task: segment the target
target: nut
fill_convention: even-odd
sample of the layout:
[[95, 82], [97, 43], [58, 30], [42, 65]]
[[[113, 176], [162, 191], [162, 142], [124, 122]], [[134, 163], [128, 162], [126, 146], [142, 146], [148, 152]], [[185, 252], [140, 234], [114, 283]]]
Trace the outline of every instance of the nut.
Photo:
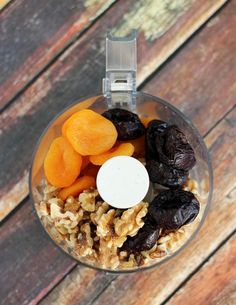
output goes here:
[[103, 214], [104, 214], [108, 211], [109, 207], [109, 205], [105, 202], [97, 202], [95, 208], [95, 212], [93, 213], [91, 213], [90, 217], [93, 224], [97, 225], [99, 221]]
[[98, 191], [93, 189], [90, 189], [85, 191], [79, 195], [79, 200], [83, 209], [86, 211], [90, 212], [94, 212], [96, 208], [95, 205], [96, 201], [95, 200], [98, 195]]
[[136, 235], [136, 234], [140, 228], [144, 225], [144, 221], [141, 219], [146, 216], [148, 209], [148, 203], [142, 202], [135, 206], [123, 212], [122, 216], [119, 218], [115, 218], [114, 221], [114, 225], [115, 233], [119, 236], [128, 236], [126, 235], [132, 236]]

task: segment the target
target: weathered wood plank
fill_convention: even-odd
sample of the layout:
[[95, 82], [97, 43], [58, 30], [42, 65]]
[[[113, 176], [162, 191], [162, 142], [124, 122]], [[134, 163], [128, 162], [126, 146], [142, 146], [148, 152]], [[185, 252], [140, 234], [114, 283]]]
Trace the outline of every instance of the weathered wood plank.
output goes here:
[[[25, 305], [32, 296], [32, 304], [36, 304], [35, 297], [36, 295], [36, 300], [38, 300], [44, 295], [45, 295], [46, 291], [50, 290], [50, 289], [60, 278], [58, 277], [55, 281], [51, 279], [51, 281], [49, 278], [48, 282], [44, 280], [43, 287], [40, 287], [38, 291], [34, 290], [34, 287], [37, 286], [38, 280], [38, 270], [36, 270], [34, 274], [36, 276], [32, 278], [27, 278], [25, 280], [27, 283], [27, 285], [29, 292], [30, 297], [27, 296], [28, 299], [25, 301]], [[95, 296], [97, 294], [102, 291], [102, 289], [106, 287], [107, 284], [111, 278], [109, 278], [108, 282], [104, 282], [108, 279], [105, 277], [99, 281], [99, 288], [96, 293], [96, 291], [97, 287], [93, 292], [92, 290], [92, 295], [91, 299], [90, 299], [90, 295], [89, 293], [92, 289], [92, 288], [86, 291], [86, 290], [79, 291], [79, 289], [77, 285], [77, 289], [76, 294], [75, 296], [75, 292], [73, 289], [71, 299], [76, 301], [76, 304], [83, 301], [84, 303], [88, 302], [88, 300], [92, 300]], [[20, 114], [20, 106], [18, 109], [18, 114], [26, 115], [29, 118], [24, 118], [29, 121], [27, 122], [31, 125], [28, 125], [28, 130], [30, 126], [39, 132], [40, 132], [39, 129], [42, 128], [43, 124], [41, 126], [39, 122], [34, 122], [38, 120], [37, 119], [38, 115], [33, 118], [32, 119], [31, 115], [35, 114], [34, 111], [38, 110], [37, 106], [38, 106], [36, 102], [35, 104], [36, 108], [31, 108], [31, 104], [27, 112], [24, 111], [28, 109], [22, 109], [22, 111]], [[83, 285], [80, 283], [83, 283], [84, 275], [88, 281], [89, 283], [90, 281], [91, 277], [91, 270], [85, 269], [86, 270], [84, 274], [79, 277], [77, 273], [73, 273], [73, 278], [77, 280], [79, 284], [78, 285]], [[14, 288], [16, 283], [15, 281], [12, 285], [8, 283], [8, 280], [5, 280], [4, 283], [10, 285], [8, 289], [10, 289], [8, 291], [14, 291], [13, 300], [14, 302], [19, 296], [19, 292], [15, 291], [14, 290]], [[42, 272], [41, 278], [42, 277], [43, 278], [46, 268], [45, 270], [45, 265], [39, 261], [41, 257], [42, 256], [37, 257], [35, 252], [35, 258], [36, 256], [38, 260], [34, 262], [35, 265], [39, 265], [39, 270], [42, 269], [40, 272]], [[58, 99], [56, 98], [58, 97], [60, 101], [60, 94], [63, 94], [63, 90], [58, 90], [57, 94], [53, 95], [53, 94], [47, 96], [47, 97], [50, 101], [51, 98], [54, 102]], [[24, 239], [24, 236], [27, 241], [29, 240], [26, 234], [31, 229], [29, 229], [25, 230], [25, 233], [20, 236], [19, 235], [15, 235], [15, 240], [19, 240], [20, 238]], [[30, 272], [27, 268], [31, 266], [27, 265], [27, 261], [24, 260], [23, 267], [25, 273], [27, 274]], [[231, 174], [231, 178], [228, 177], [227, 179], [228, 180], [223, 183], [223, 187], [227, 186], [228, 187], [229, 187], [228, 183], [229, 181], [233, 182], [233, 177]], [[60, 87], [60, 83], [62, 85], [65, 76], [62, 73], [59, 78], [62, 76], [58, 84], [58, 87]], [[64, 264], [60, 264], [61, 268], [60, 270], [63, 271], [60, 276], [61, 277], [66, 273], [65, 269], [67, 268], [62, 266]], [[230, 190], [228, 195], [231, 199], [235, 198], [233, 196], [233, 190]], [[221, 157], [223, 161], [225, 151], [224, 151], [220, 154], [218, 154], [218, 157]], [[23, 255], [23, 257], [28, 254], [26, 253], [21, 250], [20, 251], [20, 255], [19, 256]], [[34, 138], [35, 137], [37, 137], [36, 133], [38, 132], [36, 131], [34, 135], [33, 131], [30, 136]], [[217, 133], [212, 139], [212, 141], [217, 141], [218, 135], [217, 137]], [[35, 242], [38, 242], [38, 238], [37, 234], [32, 234], [33, 236], [35, 235]], [[59, 273], [59, 267], [55, 267], [56, 273], [55, 271], [55, 275]], [[16, 221], [14, 221], [16, 219], [11, 217], [13, 220], [13, 223], [11, 223], [10, 227], [12, 226], [13, 227]], [[227, 92], [226, 91], [224, 98], [228, 97], [231, 93]], [[24, 216], [20, 216], [22, 217], [22, 221], [24, 222], [28, 215]], [[17, 247], [13, 247], [13, 252], [17, 252], [18, 251]], [[65, 97], [64, 95], [60, 103], [61, 107], [63, 106], [62, 101]], [[232, 158], [232, 154], [228, 155], [226, 153], [226, 157]], [[68, 298], [68, 293], [65, 289], [64, 296], [65, 294]], [[43, 248], [47, 247], [49, 246], [42, 246], [42, 247], [41, 251], [44, 252]], [[57, 260], [55, 257], [54, 264], [57, 265]], [[10, 264], [11, 266], [12, 262], [10, 259], [8, 262], [9, 266]], [[54, 76], [55, 79], [55, 77], [56, 76], [52, 74], [48, 74], [47, 76]], [[35, 88], [35, 92], [37, 93], [37, 88], [39, 89], [39, 87], [33, 87]], [[42, 112], [38, 112], [39, 116], [43, 114], [43, 110]], [[31, 91], [32, 97], [31, 95], [32, 99], [34, 96], [33, 91]], [[48, 285], [45, 291], [44, 290], [44, 285]], [[28, 245], [32, 245], [32, 241], [29, 241]], [[230, 121], [229, 121], [232, 126], [233, 122], [231, 119]], [[219, 181], [222, 183], [220, 180], [223, 177], [219, 176]], [[20, 141], [24, 142], [26, 138], [24, 138]], [[14, 138], [18, 141], [19, 141], [19, 137]], [[19, 152], [15, 155], [19, 155], [20, 150], [16, 150]], [[58, 70], [53, 70], [56, 75], [57, 71]], [[23, 153], [27, 152], [26, 148], [24, 151], [23, 149]], [[84, 294], [83, 296], [78, 295], [79, 293]], [[69, 302], [67, 297], [65, 303]], [[78, 278], [81, 278], [81, 282], [78, 281]], [[43, 83], [41, 83], [42, 88], [44, 88]], [[227, 145], [227, 141], [222, 144]], [[221, 199], [223, 198], [219, 197], [219, 201], [223, 200]], [[16, 214], [14, 216], [18, 214], [20, 210], [19, 209]], [[222, 238], [225, 236], [221, 236], [224, 234], [221, 234], [220, 238]], [[90, 89], [88, 90], [92, 89], [92, 86], [87, 88]], [[219, 213], [223, 212], [220, 208]], [[55, 295], [55, 300], [58, 296], [59, 295]], [[44, 103], [48, 100], [45, 98]], [[61, 295], [64, 293], [60, 290]], [[36, 85], [40, 86], [40, 82]], [[43, 109], [47, 111], [47, 107]], [[159, 283], [160, 282], [155, 279], [154, 280]], [[67, 284], [71, 281], [67, 280]], [[19, 128], [23, 125], [18, 125]], [[234, 134], [228, 136], [235, 136]], [[22, 144], [21, 148], [23, 148], [23, 142]], [[6, 267], [6, 265], [4, 265], [4, 270]], [[87, 83], [89, 83], [88, 79], [87, 78]], [[55, 113], [53, 112], [52, 111], [51, 115]], [[123, 289], [122, 287], [117, 290]], [[73, 90], [76, 90], [75, 86]], [[52, 110], [56, 112], [56, 109]], [[19, 119], [21, 120], [21, 118], [19, 115]], [[215, 216], [219, 216], [216, 214], [215, 212]], [[214, 222], [214, 218], [210, 218], [213, 220]], [[219, 219], [220, 222], [223, 219]], [[51, 285], [51, 287], [49, 283], [53, 283]], [[231, 206], [231, 201], [230, 202], [230, 208]], [[19, 273], [21, 272], [18, 268]], [[34, 292], [35, 293], [32, 293], [32, 289]], [[83, 93], [84, 95], [85, 91], [85, 89]], [[18, 261], [20, 262], [20, 257]], [[18, 282], [19, 280], [21, 278], [18, 278]], [[217, 144], [213, 145], [216, 146], [219, 144], [215, 145]], [[9, 246], [6, 243], [7, 247]], [[199, 254], [202, 255], [202, 252]], [[29, 282], [27, 282], [27, 279], [28, 279]], [[70, 304], [74, 304], [72, 303], [67, 303]], [[205, 115], [205, 119], [207, 118]], [[194, 244], [195, 246], [195, 242], [194, 240]], [[15, 258], [13, 259], [13, 263]], [[96, 281], [96, 277], [94, 280]], [[21, 304], [17, 301], [17, 303]], [[96, 67], [98, 66], [93, 65]], [[33, 233], [34, 231], [31, 230]], [[211, 247], [213, 248], [212, 244]], [[184, 264], [183, 260], [182, 263]], [[27, 131], [27, 129], [24, 130]], [[21, 134], [24, 135], [24, 133]], [[17, 233], [16, 230], [15, 233]], [[8, 250], [11, 251], [11, 249]], [[47, 251], [50, 252], [50, 250]], [[191, 252], [194, 253], [194, 251]], [[48, 255], [50, 255], [49, 252]], [[162, 289], [164, 289], [163, 286]], [[92, 71], [91, 74], [92, 76]], [[12, 114], [14, 113], [13, 111]], [[45, 125], [45, 120], [44, 123]], [[10, 145], [9, 148], [11, 147]], [[227, 150], [226, 151], [228, 154]], [[220, 193], [220, 188], [219, 191]], [[227, 229], [228, 231], [228, 226]], [[211, 235], [211, 230], [210, 233]], [[170, 274], [170, 269], [169, 272]], [[100, 272], [99, 275], [100, 277]]]
[[193, 276], [181, 290], [168, 302], [165, 304], [172, 305], [180, 305], [185, 304], [187, 299], [188, 305], [226, 305], [235, 304], [236, 296], [236, 255], [235, 257], [236, 249], [236, 234], [206, 263], [197, 274]]
[[[177, 49], [221, 7], [221, 6], [228, 1], [200, 0], [196, 1], [192, 0], [179, 0], [167, 2], [167, 3], [161, 0], [155, 1], [150, 0], [145, 9], [140, 9], [137, 14], [134, 12], [125, 16], [128, 21], [129, 28], [134, 28], [136, 24], [141, 28], [140, 43], [142, 46], [140, 52], [140, 58], [139, 73], [137, 81], [138, 85], [139, 85], [169, 57]], [[146, 9], [148, 9], [148, 13], [145, 18], [142, 17]], [[122, 31], [127, 32], [127, 28], [123, 25]], [[134, 20], [130, 19], [131, 15], [135, 16]], [[118, 32], [122, 32], [118, 27]]]
[[[6, 104], [9, 100], [50, 62], [57, 53], [58, 53], [89, 24], [91, 20], [97, 16], [96, 11], [100, 13], [114, 1], [106, 1], [86, 0], [84, 9], [80, 0], [60, 1], [58, 6], [58, 1], [54, 0], [49, 2], [33, 1], [28, 2], [23, 0], [9, 12], [3, 20], [3, 33], [0, 37], [0, 41], [3, 51], [3, 57], [1, 70], [0, 83], [3, 83], [0, 87], [0, 107]], [[118, 34], [127, 34], [131, 29], [137, 28], [141, 31], [140, 40], [142, 44], [142, 73], [139, 74], [138, 83], [142, 81], [161, 64], [195, 31], [228, 0], [175, 0], [172, 4], [164, 2], [161, 0], [148, 0], [146, 1], [131, 1], [128, 5], [130, 8], [123, 17], [123, 22], [117, 19], [109, 28], [115, 27], [114, 32]], [[116, 15], [119, 8], [127, 4], [119, 3], [116, 7]], [[19, 27], [19, 21], [23, 21], [23, 25]], [[35, 33], [38, 28], [40, 24], [40, 30]], [[19, 51], [15, 53], [16, 48]]]
[[0, 10], [1, 10], [12, 0], [0, 0]]
[[[235, 220], [236, 214], [234, 193], [236, 188], [235, 174], [236, 164], [236, 160], [234, 154], [236, 147], [235, 139], [236, 135], [236, 108], [206, 137], [206, 142], [208, 146], [212, 157], [215, 176], [215, 192], [212, 207], [205, 223], [199, 234], [185, 250], [167, 263], [160, 266], [153, 270], [135, 274], [122, 275], [115, 279], [93, 304], [95, 305], [118, 304], [136, 304], [134, 305], [160, 304], [198, 267], [218, 246], [224, 240], [233, 232], [236, 227]], [[50, 293], [45, 299], [42, 304], [47, 305], [61, 304], [61, 290], [66, 296], [68, 282], [65, 280], [60, 283], [57, 288]], [[78, 304], [77, 292], [80, 288], [74, 283], [75, 289], [70, 289], [70, 298], [63, 299], [63, 305], [69, 305]], [[73, 275], [76, 279], [77, 270], [72, 270]], [[81, 301], [83, 305], [83, 297]]]
[[[88, 30], [87, 34], [78, 41], [53, 65], [28, 88], [1, 116], [1, 145], [0, 196], [1, 207], [0, 212], [0, 218], [4, 218], [28, 193], [27, 185], [24, 180], [27, 174], [32, 148], [43, 129], [55, 114], [71, 102], [82, 97], [101, 90], [101, 80], [104, 75], [104, 39], [107, 28], [116, 27], [115, 33], [126, 33], [126, 27], [131, 28], [131, 21], [125, 17], [135, 11], [140, 17], [143, 13], [143, 22], [148, 16], [155, 0], [149, 0], [150, 8], [145, 1], [119, 2], [119, 8], [116, 3], [101, 19]], [[147, 59], [150, 51], [150, 62], [155, 55], [152, 50], [156, 48], [156, 53], [160, 54], [162, 43], [159, 48], [159, 41], [164, 39], [165, 34], [168, 38], [165, 44], [171, 43], [173, 37], [180, 29], [180, 25], [192, 14], [193, 20], [201, 18], [203, 8], [209, 13], [213, 13], [211, 4], [216, 10], [216, 3], [220, 6], [223, 1], [193, 1], [183, 15], [180, 11], [175, 25], [170, 27], [170, 23], [164, 22], [162, 36], [152, 41], [152, 36], [145, 38], [145, 32], [140, 32], [139, 57], [139, 66], [141, 70], [139, 75], [143, 75]], [[228, 30], [226, 37], [232, 41], [224, 54], [230, 58], [222, 57], [222, 63], [230, 62], [233, 70], [233, 63], [235, 59], [231, 55], [236, 48], [236, 42], [230, 39], [231, 35]], [[227, 11], [216, 26], [215, 30], [222, 26], [235, 25], [232, 14]], [[210, 40], [214, 39], [215, 32], [207, 30], [205, 36]], [[212, 86], [223, 89], [222, 83], [213, 83]], [[155, 69], [157, 65], [150, 65], [149, 74]], [[20, 152], [21, 162], [16, 163], [15, 161]], [[202, 80], [198, 79], [198, 86], [203, 86]], [[222, 90], [222, 99], [230, 94], [224, 95], [226, 91]], [[176, 11], [169, 8], [167, 15]], [[209, 103], [215, 107], [214, 100], [210, 99]], [[19, 187], [21, 191], [15, 197], [16, 191]], [[229, 79], [229, 86], [232, 86], [232, 80]], [[158, 26], [160, 21], [154, 18]], [[200, 49], [197, 58], [201, 58]], [[234, 88], [229, 96], [234, 95]], [[201, 69], [205, 69], [205, 61]], [[195, 43], [191, 48], [197, 48]], [[177, 82], [178, 78], [170, 81]], [[191, 84], [190, 79], [185, 80]], [[216, 115], [222, 116], [222, 112]], [[134, 13], [133, 18], [137, 18]], [[152, 22], [152, 27], [156, 24]]]
[[[78, 265], [75, 269], [75, 272], [70, 272], [63, 280], [63, 287], [59, 284], [53, 291], [53, 294], [51, 294], [44, 300], [40, 302], [41, 305], [46, 304], [54, 305], [63, 304], [72, 304], [87, 305], [91, 303], [117, 276], [100, 271], [96, 271], [92, 269], [82, 267]], [[58, 297], [55, 298], [55, 294]], [[72, 294], [69, 292], [72, 291]]]
[[[142, 88], [145, 92], [149, 92], [154, 95], [157, 95], [169, 101], [188, 116], [203, 134], [212, 126], [216, 123], [223, 114], [230, 110], [235, 103], [236, 89], [236, 81], [235, 77], [236, 69], [236, 60], [234, 55], [236, 50], [236, 43], [234, 37], [236, 22], [236, 16], [234, 13], [236, 9], [236, 3], [234, 0], [217, 16], [207, 23], [206, 28], [197, 35], [165, 66]], [[222, 35], [218, 35], [219, 31]]]
[[58, 54], [69, 44], [101, 14], [116, 0], [103, 0], [99, 1], [93, 0], [71, 0], [63, 1], [53, 0], [49, 1], [25, 0], [19, 0], [12, 5], [1, 14], [0, 43], [1, 47], [0, 52], [0, 109], [24, 87], [28, 83]]
[[28, 199], [19, 209], [16, 213], [1, 226], [0, 235], [0, 271], [1, 269], [0, 286], [1, 304], [35, 304], [64, 276], [74, 267], [75, 261], [61, 251], [51, 242], [46, 234], [40, 226], [35, 214], [32, 203]]

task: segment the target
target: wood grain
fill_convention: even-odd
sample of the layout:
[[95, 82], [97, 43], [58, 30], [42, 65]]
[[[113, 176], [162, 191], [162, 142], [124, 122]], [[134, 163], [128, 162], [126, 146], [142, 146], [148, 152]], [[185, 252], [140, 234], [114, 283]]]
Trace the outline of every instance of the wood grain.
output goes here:
[[236, 298], [236, 250], [236, 234], [206, 263], [197, 274], [192, 277], [187, 283], [170, 301], [165, 304], [169, 305], [180, 305], [185, 304], [187, 299], [188, 305], [234, 305]]
[[59, 284], [58, 286], [54, 288], [53, 293], [50, 293], [48, 297], [40, 302], [41, 305], [46, 304], [55, 305], [62, 304], [60, 305], [72, 304], [87, 305], [92, 303], [93, 301], [117, 276], [103, 272], [77, 266], [73, 271], [69, 273], [63, 281], [63, 286]]
[[[0, 107], [4, 106], [12, 98], [28, 83], [71, 41], [100, 13], [114, 1], [107, 1], [85, 0], [85, 9], [82, 5], [83, 1], [73, 0], [59, 2], [55, 0], [49, 2], [21, 0], [6, 16], [3, 20], [3, 32], [0, 36], [3, 51], [2, 72], [0, 78], [0, 94]], [[140, 29], [140, 42], [142, 46], [140, 55], [142, 60], [142, 70], [137, 81], [140, 83], [163, 62], [212, 15], [228, 0], [176, 0], [171, 4], [159, 0], [135, 1], [131, 0], [128, 4], [121, 0], [114, 8], [115, 15], [120, 15], [119, 19], [112, 16], [113, 23], [108, 25], [105, 30], [113, 28], [115, 34], [125, 35], [135, 28]], [[123, 15], [117, 14], [121, 6], [128, 7]], [[20, 21], [23, 25], [18, 27]], [[37, 30], [40, 25], [40, 31]]]
[[[232, 208], [235, 203], [235, 170], [236, 166], [234, 157], [235, 145], [234, 141], [236, 119], [234, 111], [226, 117], [222, 123], [208, 135], [207, 142], [214, 157], [214, 166], [216, 170], [216, 192], [212, 211], [206, 223], [199, 236], [186, 251], [158, 270], [151, 271], [136, 275], [122, 276], [115, 280], [116, 277], [85, 268], [77, 267], [44, 299], [43, 304], [91, 304], [101, 294], [95, 304], [107, 304], [148, 304], [152, 303], [160, 304], [185, 279], [188, 274], [196, 268], [235, 227], [235, 209]], [[98, 82], [103, 74], [102, 55], [94, 56], [100, 47], [99, 24], [88, 31], [88, 34], [72, 47], [41, 77], [2, 115], [1, 136], [1, 146], [6, 157], [1, 154], [1, 167], [2, 179], [8, 179], [9, 187], [5, 184], [5, 200], [11, 204], [10, 211], [27, 193], [27, 170], [32, 146], [44, 126], [56, 112], [64, 107], [65, 101], [75, 99], [88, 93], [98, 86]], [[5, 304], [36, 304], [75, 266], [75, 262], [59, 251], [44, 235], [32, 211], [28, 200], [1, 227], [1, 250], [0, 267], [3, 272], [0, 280], [1, 300]], [[230, 28], [225, 34], [228, 40], [219, 40], [227, 45], [227, 51], [221, 47], [214, 59], [216, 63], [222, 60], [221, 68], [227, 63], [227, 69], [234, 68], [234, 59], [231, 55], [227, 62], [222, 53], [227, 56], [236, 49], [230, 37], [232, 33], [231, 27], [235, 25], [232, 12], [234, 8], [232, 3], [221, 12], [218, 19], [214, 18], [202, 32], [200, 41], [193, 43], [198, 36], [193, 39], [190, 47], [181, 60], [190, 68], [194, 61], [187, 61], [189, 54], [195, 50], [200, 42], [204, 41], [204, 52], [209, 54], [213, 50], [212, 45], [219, 45], [214, 38], [216, 30]], [[202, 105], [202, 117], [197, 123], [204, 133], [232, 107], [235, 96], [235, 87], [232, 79], [227, 78], [227, 70], [213, 83], [212, 90], [221, 88], [222, 100], [226, 101], [226, 107], [218, 108], [219, 99], [215, 96], [206, 96]], [[209, 60], [203, 60], [199, 67], [200, 71], [205, 69], [207, 78], [204, 73], [196, 80], [198, 89], [206, 83], [208, 88], [212, 83], [209, 79], [216, 73], [221, 73], [220, 69], [210, 73], [214, 67]], [[189, 97], [193, 97], [193, 101], [198, 101], [199, 94], [205, 91], [192, 90], [193, 83], [191, 79], [192, 73], [181, 73], [188, 85], [185, 90], [190, 90]], [[178, 74], [174, 73], [180, 57], [171, 61], [172, 68], [165, 70], [167, 66], [161, 71], [160, 75], [173, 71], [167, 83], [171, 88], [171, 83], [179, 81]], [[227, 294], [233, 296], [234, 283], [230, 282], [217, 297], [216, 302], [223, 304]], [[172, 95], [178, 100], [177, 104], [181, 106], [181, 91], [177, 93], [177, 87], [173, 86]], [[216, 109], [216, 117], [211, 114], [208, 122], [208, 108]], [[88, 53], [89, 39], [91, 39], [94, 52]], [[194, 53], [194, 60], [200, 60], [201, 51]], [[190, 114], [195, 122], [198, 112], [191, 112], [190, 108]], [[175, 25], [171, 25], [167, 30], [168, 34]], [[225, 76], [227, 81], [220, 84]], [[156, 66], [152, 65], [149, 74]], [[9, 162], [5, 168], [3, 162]], [[155, 77], [155, 84], [160, 81]], [[82, 54], [77, 58], [79, 50]], [[81, 89], [78, 93], [78, 83]], [[124, 12], [128, 8], [123, 6]], [[185, 15], [181, 15], [177, 22]], [[189, 109], [184, 110], [187, 114]], [[112, 285], [108, 286], [112, 280]], [[211, 238], [209, 243], [209, 234]]]
[[34, 0], [29, 1], [25, 0], [18, 0], [1, 14], [0, 43], [1, 47], [0, 52], [0, 109], [6, 105], [15, 95], [41, 71], [46, 67], [49, 62], [77, 37], [101, 14], [116, 0], [103, 0], [99, 1], [93, 0], [69, 0], [65, 1], [59, 0], [53, 0], [49, 1], [45, 0], [38, 1]]
[[62, 278], [74, 267], [75, 261], [60, 250], [52, 243], [40, 225], [34, 212], [32, 203], [27, 199], [21, 206], [17, 212], [13, 215], [1, 226], [0, 235], [0, 271], [1, 269], [0, 286], [1, 304], [35, 304]]
[[[236, 48], [236, 42], [232, 34], [236, 25], [236, 16], [234, 13], [236, 9], [236, 2], [233, 1], [218, 15], [209, 22], [207, 24], [203, 31], [199, 33], [171, 60], [144, 86], [140, 89], [158, 96], [169, 101], [188, 116], [203, 134], [218, 121], [221, 116], [229, 111], [235, 103], [236, 89], [236, 81], [235, 77], [236, 69], [236, 59], [234, 55]], [[219, 31], [222, 35], [216, 35]]]
[[[135, 305], [161, 304], [218, 246], [224, 240], [235, 230], [236, 226], [235, 220], [236, 214], [234, 193], [236, 188], [235, 174], [236, 164], [236, 160], [234, 154], [236, 147], [235, 139], [236, 135], [236, 108], [206, 137], [206, 142], [211, 154], [215, 176], [215, 180], [214, 184], [215, 190], [211, 209], [206, 221], [199, 234], [185, 250], [170, 261], [150, 271], [134, 274], [121, 275], [110, 284], [92, 305], [100, 305], [113, 304], [122, 305], [124, 304]], [[75, 284], [76, 289], [67, 290], [68, 282], [63, 280], [44, 300], [43, 305], [60, 304], [61, 300], [61, 290], [64, 295], [70, 293], [70, 299], [64, 299], [63, 305], [71, 305], [78, 304], [77, 290], [81, 288]], [[73, 270], [74, 277], [76, 277], [77, 270]], [[80, 301], [83, 303], [83, 297]]]
[[[101, 91], [101, 80], [104, 75], [104, 64], [105, 60], [104, 55], [104, 38], [108, 28], [116, 27], [116, 31], [121, 32], [125, 25], [130, 26], [130, 21], [125, 16], [136, 10], [140, 15], [140, 11], [144, 13], [143, 22], [149, 15], [150, 11], [144, 1], [119, 2], [119, 11], [116, 3], [107, 13], [87, 31], [86, 35], [81, 38], [62, 55], [57, 61], [30, 86], [24, 92], [15, 102], [2, 113], [0, 126], [1, 130], [0, 139], [2, 144], [0, 150], [2, 150], [0, 164], [0, 218], [4, 218], [28, 193], [26, 180], [32, 149], [44, 128], [54, 116], [68, 104], [82, 97]], [[147, 57], [151, 61], [156, 57], [157, 49], [161, 53], [162, 43], [166, 46], [173, 39], [172, 35], [176, 35], [176, 33], [192, 12], [193, 20], [201, 19], [203, 14], [207, 19], [214, 10], [221, 5], [223, 1], [203, 1], [201, 6], [199, 1], [193, 1], [183, 15], [178, 9], [179, 17], [176, 20], [176, 24], [171, 26], [165, 21], [166, 32], [162, 31], [162, 36], [152, 41], [144, 39], [144, 32], [140, 32], [139, 47], [140, 51], [139, 62], [140, 71], [139, 75], [143, 75], [143, 68], [147, 66]], [[212, 30], [209, 34], [207, 31], [206, 37], [212, 40], [214, 35]], [[154, 64], [149, 66], [149, 74], [158, 66]], [[229, 13], [230, 21], [223, 17], [222, 22], [233, 22], [232, 17]], [[230, 50], [233, 54], [235, 46], [234, 40], [230, 46]], [[21, 157], [21, 162], [15, 162], [20, 151]], [[20, 189], [18, 199], [15, 190]], [[224, 88], [219, 84], [213, 84], [219, 88]], [[167, 35], [167, 39], [164, 44], [163, 40], [165, 35]], [[234, 58], [230, 57], [232, 65]], [[199, 81], [199, 86], [202, 85], [200, 78]], [[226, 91], [222, 90], [222, 96]], [[174, 51], [171, 45], [170, 50]], [[202, 9], [205, 8], [204, 15]], [[153, 22], [151, 26], [156, 26]], [[214, 104], [214, 99], [210, 101]], [[224, 57], [223, 60], [229, 60]], [[156, 52], [152, 53], [155, 48]]]

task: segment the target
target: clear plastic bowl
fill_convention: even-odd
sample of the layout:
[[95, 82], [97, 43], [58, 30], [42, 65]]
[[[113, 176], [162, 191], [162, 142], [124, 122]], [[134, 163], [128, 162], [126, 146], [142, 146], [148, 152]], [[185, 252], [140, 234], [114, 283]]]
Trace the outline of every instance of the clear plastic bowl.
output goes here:
[[[132, 272], [154, 267], [166, 261], [181, 251], [196, 236], [206, 217], [210, 204], [212, 195], [213, 179], [211, 163], [207, 149], [201, 136], [198, 131], [187, 117], [177, 109], [162, 99], [138, 91], [136, 101], [136, 109], [134, 110], [139, 116], [156, 118], [177, 125], [183, 131], [194, 150], [197, 162], [193, 169], [190, 172], [190, 177], [197, 182], [197, 190], [201, 206], [200, 212], [196, 220], [187, 226], [187, 232], [183, 242], [179, 241], [169, 255], [151, 260], [147, 265], [128, 269], [106, 269], [95, 263], [91, 263], [83, 258], [79, 258], [71, 253], [66, 244], [60, 238], [57, 234], [56, 229], [52, 226], [39, 218], [44, 228], [54, 242], [69, 255], [84, 265], [94, 268], [117, 273], [124, 272]], [[37, 214], [39, 214], [39, 203], [43, 198], [43, 193], [42, 182], [45, 178], [43, 168], [44, 159], [50, 145], [54, 138], [61, 135], [61, 127], [64, 121], [74, 113], [82, 109], [88, 108], [102, 114], [107, 108], [106, 98], [102, 95], [85, 99], [69, 106], [56, 117], [52, 121], [43, 133], [39, 140], [34, 155], [30, 175], [30, 192]]]

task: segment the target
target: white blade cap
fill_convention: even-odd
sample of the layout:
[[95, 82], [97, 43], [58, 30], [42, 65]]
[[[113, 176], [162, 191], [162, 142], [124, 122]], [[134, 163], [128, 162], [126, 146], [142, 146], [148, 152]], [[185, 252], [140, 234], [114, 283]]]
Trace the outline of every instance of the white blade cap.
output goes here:
[[103, 200], [113, 207], [118, 208], [124, 209], [129, 208], [137, 204], [142, 201], [145, 197], [148, 191], [149, 187], [149, 177], [146, 169], [142, 163], [138, 160], [132, 157], [126, 156], [118, 156], [110, 159], [103, 164], [98, 173], [97, 178], [97, 185], [98, 191]]

